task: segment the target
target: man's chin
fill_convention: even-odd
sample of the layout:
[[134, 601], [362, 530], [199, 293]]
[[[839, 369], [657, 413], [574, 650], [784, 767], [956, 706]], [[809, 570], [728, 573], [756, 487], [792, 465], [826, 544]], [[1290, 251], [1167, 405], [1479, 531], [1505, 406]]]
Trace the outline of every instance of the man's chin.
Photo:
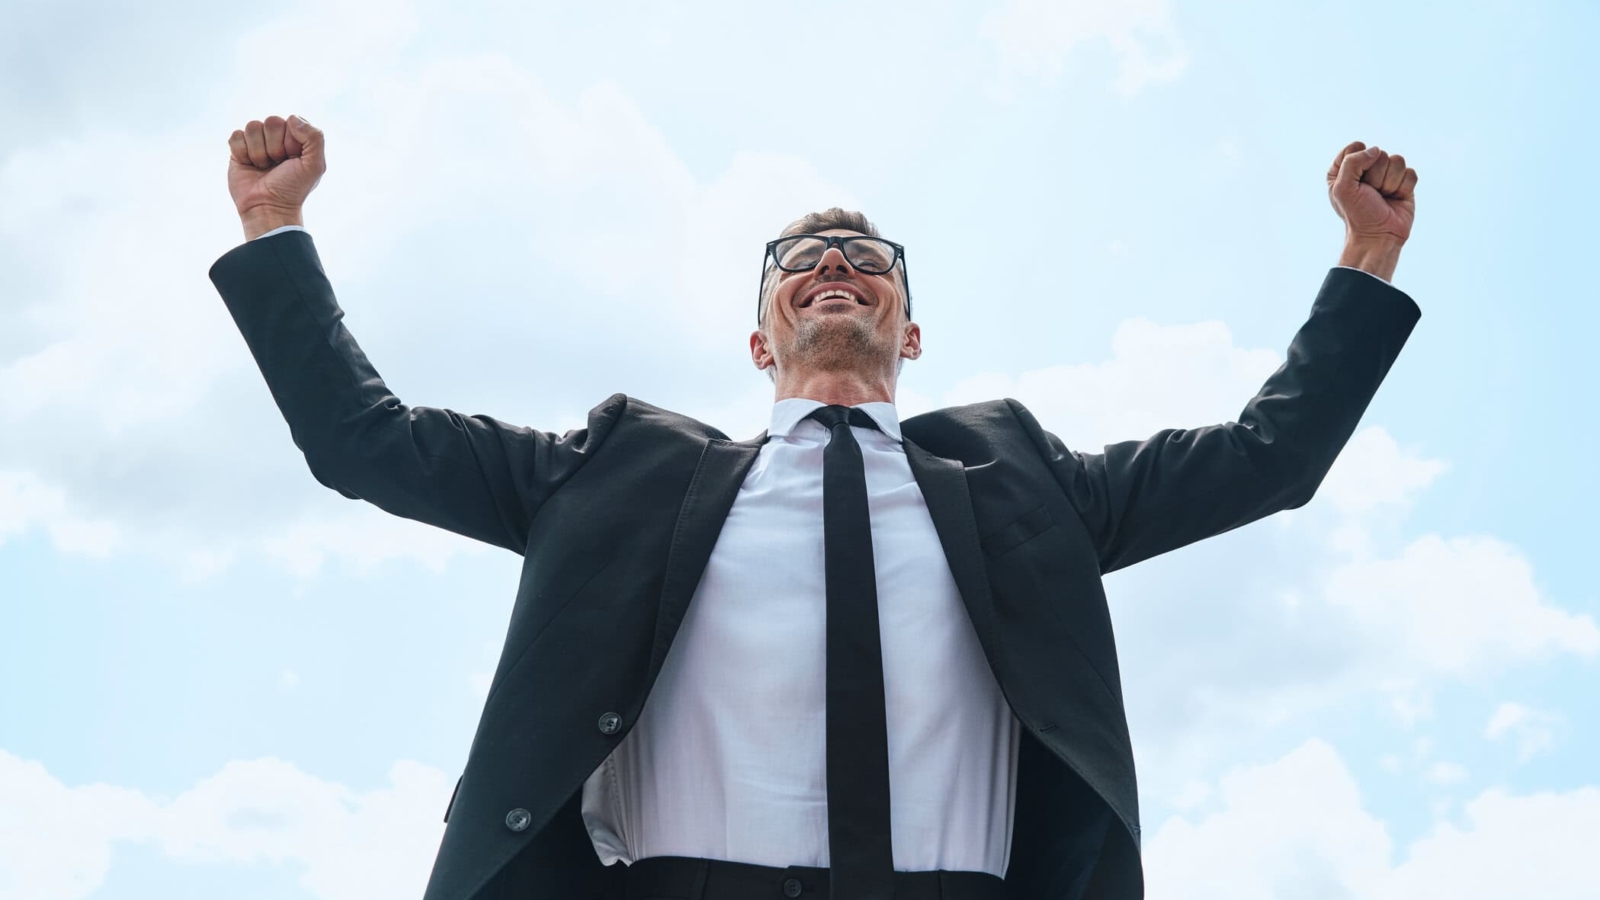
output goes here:
[[827, 318], [803, 321], [789, 350], [791, 357], [808, 368], [835, 370], [855, 370], [886, 354], [893, 355], [896, 348], [878, 346], [870, 323], [852, 316], [835, 315]]
[[851, 316], [837, 315], [806, 320], [799, 323], [794, 344], [802, 349], [815, 346], [846, 345], [865, 347], [871, 345], [872, 333], [868, 324]]

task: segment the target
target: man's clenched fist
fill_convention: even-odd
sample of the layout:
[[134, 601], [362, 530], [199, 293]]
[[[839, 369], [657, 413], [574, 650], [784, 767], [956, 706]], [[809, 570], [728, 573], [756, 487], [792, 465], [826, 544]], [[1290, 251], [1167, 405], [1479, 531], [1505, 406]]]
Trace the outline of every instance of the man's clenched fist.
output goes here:
[[302, 224], [299, 220], [302, 206], [326, 169], [323, 132], [296, 116], [286, 119], [270, 115], [264, 121], [252, 120], [243, 129], [235, 131], [229, 139], [230, 153], [228, 180], [230, 193], [250, 237], [282, 224]]
[[1418, 174], [1406, 165], [1403, 156], [1389, 154], [1376, 147], [1367, 148], [1363, 142], [1354, 141], [1341, 150], [1327, 173], [1330, 201], [1347, 226], [1347, 240], [1404, 242], [1408, 239], [1415, 214], [1414, 188]]

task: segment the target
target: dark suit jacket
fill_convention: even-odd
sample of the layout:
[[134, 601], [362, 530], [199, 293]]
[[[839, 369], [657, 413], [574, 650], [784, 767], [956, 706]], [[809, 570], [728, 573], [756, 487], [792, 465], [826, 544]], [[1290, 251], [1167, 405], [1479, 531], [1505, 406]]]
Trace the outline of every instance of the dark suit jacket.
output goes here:
[[[308, 233], [288, 232], [245, 244], [220, 257], [210, 272], [316, 480], [346, 496], [522, 554], [526, 559], [508, 632], [425, 896], [429, 900], [498, 896], [514, 876], [521, 898], [599, 898], [616, 882], [597, 859], [579, 814], [582, 784], [637, 722], [737, 491], [766, 436], [735, 442], [711, 426], [617, 393], [590, 411], [586, 427], [558, 435], [443, 409], [406, 406], [390, 392], [351, 336]], [[903, 421], [904, 447], [987, 660], [1023, 729], [1012, 854], [1006, 880], [1015, 898], [1137, 898], [1143, 893], [1136, 783], [1102, 574], [1309, 502], [1421, 315], [1409, 296], [1364, 273], [1333, 267], [1280, 367], [1232, 423], [1170, 430], [1089, 453], [1071, 450], [1013, 399], [923, 413]]]

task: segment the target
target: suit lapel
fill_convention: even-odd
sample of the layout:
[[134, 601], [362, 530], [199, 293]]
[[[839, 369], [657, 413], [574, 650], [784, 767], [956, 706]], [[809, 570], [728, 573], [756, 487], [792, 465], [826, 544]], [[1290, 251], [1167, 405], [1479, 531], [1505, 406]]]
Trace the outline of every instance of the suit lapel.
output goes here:
[[[658, 611], [648, 682], [653, 684], [686, 612], [737, 493], [768, 435], [764, 432], [756, 438], [741, 442], [710, 440], [703, 451], [680, 510], [668, 558]], [[959, 461], [935, 456], [908, 439], [901, 440], [912, 472], [923, 494], [950, 569], [984, 649], [993, 660], [999, 657], [993, 638], [993, 602], [963, 466]]]
[[764, 430], [761, 435], [748, 441], [738, 442], [710, 439], [704, 449], [680, 510], [669, 551], [660, 599], [647, 684], [653, 684], [681, 623], [743, 480], [769, 435]]
[[993, 601], [963, 465], [958, 461], [934, 455], [904, 437], [902, 443], [913, 475], [923, 495], [950, 569], [982, 645], [991, 660], [999, 659], [998, 648], [992, 638], [994, 622]]

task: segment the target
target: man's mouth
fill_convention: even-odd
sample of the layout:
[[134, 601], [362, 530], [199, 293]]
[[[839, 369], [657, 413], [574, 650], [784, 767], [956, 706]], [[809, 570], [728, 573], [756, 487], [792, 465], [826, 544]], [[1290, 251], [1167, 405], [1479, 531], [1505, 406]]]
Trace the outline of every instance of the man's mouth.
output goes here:
[[835, 288], [830, 288], [813, 293], [803, 299], [798, 307], [803, 309], [814, 305], [819, 306], [826, 304], [839, 305], [867, 305], [865, 299], [858, 293], [849, 289]]

